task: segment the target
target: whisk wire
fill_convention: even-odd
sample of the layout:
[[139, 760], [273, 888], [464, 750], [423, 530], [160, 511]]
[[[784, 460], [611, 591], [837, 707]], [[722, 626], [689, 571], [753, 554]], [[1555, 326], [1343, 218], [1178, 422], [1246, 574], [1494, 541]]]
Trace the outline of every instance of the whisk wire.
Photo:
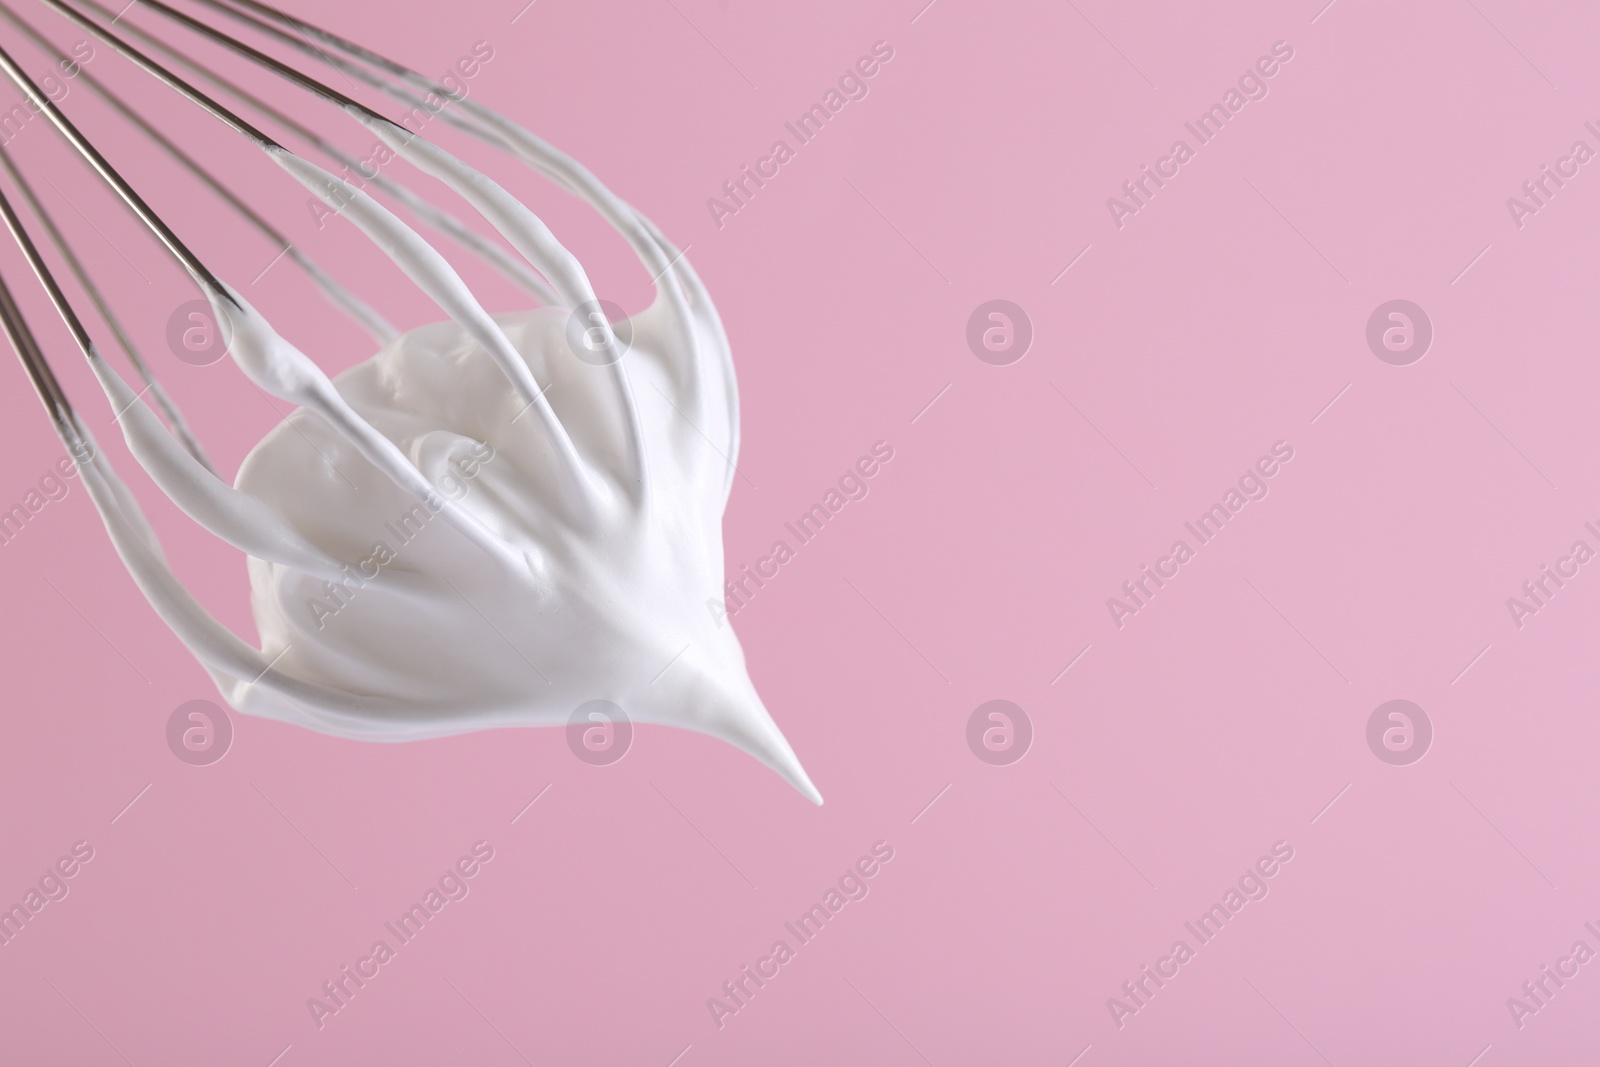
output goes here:
[[[0, 69], [25, 95], [34, 109], [44, 115], [78, 153], [123, 200], [158, 239], [180, 262], [198, 282], [214, 293], [225, 296], [226, 288], [220, 281], [157, 214], [18, 64], [7, 50], [0, 46]], [[55, 7], [57, 0], [43, 0]]]

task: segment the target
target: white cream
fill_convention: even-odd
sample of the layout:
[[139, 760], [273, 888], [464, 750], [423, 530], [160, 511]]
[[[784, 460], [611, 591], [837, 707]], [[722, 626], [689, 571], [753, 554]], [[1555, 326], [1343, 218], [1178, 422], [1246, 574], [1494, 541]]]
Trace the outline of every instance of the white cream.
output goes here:
[[[298, 157], [273, 149], [273, 159], [362, 229], [450, 318], [401, 335], [333, 382], [233, 291], [211, 296], [238, 364], [261, 388], [300, 407], [248, 455], [232, 488], [183, 451], [134, 391], [98, 355], [91, 359], [136, 458], [188, 515], [247, 552], [261, 650], [252, 648], [215, 622], [174, 578], [131, 496], [99, 454], [85, 464], [85, 480], [120, 553], [155, 608], [207, 667], [234, 708], [350, 738], [397, 742], [521, 724], [559, 726], [586, 700], [610, 699], [637, 722], [680, 726], [724, 739], [760, 759], [818, 804], [822, 800], [756, 693], [732, 628], [718, 628], [702, 607], [724, 583], [720, 527], [738, 446], [737, 399], [727, 341], [714, 307], [686, 260], [645, 220], [564, 155], [496, 115], [492, 127], [519, 155], [595, 206], [628, 238], [658, 283], [657, 301], [627, 323], [632, 346], [606, 366], [578, 358], [567, 341], [570, 308], [595, 298], [583, 269], [531, 212], [502, 188], [430, 143], [369, 123], [401, 155], [457, 190], [544, 276], [566, 304], [490, 317], [445, 258], [377, 201]], [[621, 351], [615, 334], [602, 338], [607, 355]]]

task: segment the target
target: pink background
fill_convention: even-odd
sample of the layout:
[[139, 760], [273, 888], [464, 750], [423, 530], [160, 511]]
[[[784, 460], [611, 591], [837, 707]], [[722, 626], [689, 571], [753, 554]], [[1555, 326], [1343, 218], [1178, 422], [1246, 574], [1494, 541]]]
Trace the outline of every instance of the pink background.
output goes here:
[[[574, 759], [560, 730], [525, 730], [390, 747], [352, 743], [234, 714], [233, 750], [209, 768], [179, 763], [163, 738], [173, 708], [216, 691], [128, 580], [78, 482], [0, 550], [7, 736], [0, 748], [0, 903], [14, 900], [78, 839], [96, 856], [0, 955], [6, 1063], [115, 1064], [682, 1064], [1578, 1064], [1599, 1053], [1600, 965], [1592, 962], [1519, 1030], [1505, 1003], [1600, 921], [1594, 698], [1600, 576], [1591, 564], [1519, 631], [1504, 602], [1600, 519], [1595, 347], [1600, 178], [1588, 166], [1519, 231], [1504, 202], [1600, 119], [1594, 14], [1551, 2], [1072, 4], [666, 1], [601, 4], [460, 0], [440, 8], [345, 0], [295, 8], [433, 75], [484, 39], [496, 52], [471, 89], [572, 153], [689, 251], [728, 324], [743, 392], [744, 450], [725, 528], [729, 563], [752, 562], [876, 440], [892, 444], [895, 460], [736, 619], [756, 683], [828, 803], [818, 810], [744, 754], [698, 735], [644, 727], [621, 763], [598, 769]], [[115, 295], [151, 360], [226, 470], [282, 416], [228, 363], [191, 368], [165, 349], [166, 316], [194, 291], [36, 120], [10, 146]], [[199, 252], [332, 371], [370, 351], [286, 261], [249, 284], [277, 252], [73, 87], [65, 105]], [[435, 316], [347, 225], [318, 230], [289, 178], [102, 48], [88, 68], [163, 117], [306, 250], [407, 327]], [[0, 258], [80, 407], [150, 513], [180, 572], [226, 623], [251, 636], [243, 560], [178, 515], [126, 456], [105, 404], [8, 247]], [[496, 849], [472, 887], [319, 1031], [305, 1003], [477, 839]], [[1296, 451], [1270, 487], [1120, 631], [1104, 604], [1278, 439]], [[1280, 38], [1295, 49], [1269, 89], [1119, 231], [1104, 204]], [[895, 860], [720, 1031], [705, 1004], [878, 839]], [[1254, 902], [1120, 1030], [1106, 1004], [1279, 839], [1296, 854]], [[704, 204], [881, 39], [895, 58], [721, 230]], [[524, 172], [494, 164], [628, 309], [647, 300], [646, 280], [597, 218]], [[62, 451], [14, 363], [0, 401], [0, 506], [16, 503]], [[1036, 329], [1031, 352], [1010, 367], [980, 363], [963, 340], [968, 314], [992, 297], [1021, 304]], [[1421, 304], [1436, 336], [1420, 363], [1389, 367], [1365, 346], [1367, 316], [1393, 297]], [[1366, 747], [1367, 716], [1393, 697], [1418, 702], [1436, 729], [1426, 759], [1389, 767]], [[1022, 705], [1036, 733], [1025, 760], [994, 768], [966, 748], [968, 714], [996, 697]], [[370, 139], [258, 76], [246, 77], [358, 150]], [[41, 8], [28, 14], [66, 43], [81, 36]], [[0, 39], [36, 72], [47, 63], [5, 29]], [[484, 279], [489, 304], [515, 306], [509, 287]]]

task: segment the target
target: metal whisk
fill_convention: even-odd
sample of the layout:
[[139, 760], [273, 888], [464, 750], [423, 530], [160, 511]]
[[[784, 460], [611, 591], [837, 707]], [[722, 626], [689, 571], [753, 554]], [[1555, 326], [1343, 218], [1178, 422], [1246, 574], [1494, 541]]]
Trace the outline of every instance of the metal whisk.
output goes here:
[[[547, 657], [540, 666], [468, 597], [452, 559], [384, 574], [378, 593], [363, 594], [356, 613], [376, 638], [323, 647], [298, 608], [277, 603], [258, 650], [220, 626], [175, 578], [131, 495], [100, 456], [2, 275], [0, 320], [82, 477], [119, 553], [152, 605], [204, 665], [232, 706], [344, 736], [395, 741], [499, 726], [567, 724], [569, 711], [598, 699], [620, 702], [636, 720], [685, 727], [730, 740], [821, 801], [751, 684], [736, 637], [711, 607], [723, 591], [720, 519], [735, 475], [739, 409], [727, 339], [708, 294], [685, 259], [652, 224], [566, 155], [466, 94], [259, 0], [188, 0], [212, 22], [158, 0], [135, 0], [138, 21], [90, 0], [40, 0], [50, 9], [241, 136], [374, 242], [445, 314], [461, 344], [488, 355], [519, 410], [498, 426], [518, 434], [520, 473], [535, 505], [487, 519], [440, 490], [421, 462], [365, 418], [318, 367], [200, 259], [2, 46], [0, 69], [197, 284], [228, 341], [228, 354], [257, 386], [319, 420], [381, 485], [446, 520], [497, 577], [471, 572], [487, 591], [514, 590], [512, 631]], [[133, 455], [183, 512], [248, 555], [261, 624], [260, 582], [278, 592], [315, 582], [364, 584], [341, 554], [215, 471], [83, 262], [55, 225], [8, 147], [0, 156], [12, 192], [0, 191], [0, 216], [100, 383]], [[657, 288], [655, 303], [632, 319], [611, 321], [582, 267], [532, 211], [502, 186], [406, 125], [441, 121], [515, 158], [591, 206], [628, 241]], [[400, 182], [356, 161], [311, 125], [138, 23], [153, 19], [169, 33], [192, 34], [365, 127], [387, 153], [448, 186], [505, 240], [494, 242]], [[85, 69], [75, 78], [290, 257], [327, 298], [369, 333], [384, 355], [408, 343], [380, 314], [313, 261], [205, 165]], [[518, 349], [448, 259], [372, 195], [376, 193], [452, 239], [565, 321], [574, 361]], [[217, 20], [375, 91], [408, 111], [397, 121], [219, 27]], [[516, 656], [468, 645], [444, 656], [407, 626], [419, 617], [442, 633], [489, 628]], [[93, 331], [79, 314], [30, 231], [41, 231], [100, 319]], [[64, 57], [48, 38], [1, 0], [0, 20], [54, 60]], [[350, 174], [345, 180], [285, 148], [264, 126], [287, 132]], [[104, 360], [93, 336], [102, 328], [130, 358], [138, 390]], [[372, 649], [390, 641], [412, 643], [382, 665], [400, 680], [369, 686]], [[544, 395], [558, 384], [567, 425]], [[34, 218], [25, 223], [12, 194]]]
[[[173, 69], [179, 66], [311, 143], [347, 169], [359, 165], [325, 138], [281, 110], [94, 0], [42, 0], [46, 5], [247, 139], [380, 243], [460, 323], [489, 348], [561, 452], [576, 485], [581, 465], [538, 385], [451, 266], [416, 233], [349, 183], [295, 155], [262, 129]], [[375, 132], [395, 153], [457, 186], [523, 256], [520, 260], [407, 188], [379, 174], [363, 175], [371, 184], [497, 267], [540, 303], [577, 307], [598, 302], [581, 267], [526, 208], [486, 177], [364, 104], [216, 27], [158, 0], [138, 5], [337, 107]], [[230, 338], [247, 373], [267, 392], [316, 411], [346, 432], [366, 457], [419, 498], [435, 490], [386, 440], [346, 407], [321, 372], [250, 310], [237, 291], [218, 278], [6, 51], [0, 46], [0, 68], [194, 279], [226, 332], [243, 331], [257, 336]], [[512, 122], [393, 61], [256, 0], [200, 0], [200, 6], [318, 60], [414, 108], [428, 107], [430, 99], [460, 103], [462, 114], [445, 114], [446, 122], [524, 159], [619, 223], [653, 273], [667, 274], [673, 251], [579, 166]], [[206, 456], [79, 257], [65, 240], [8, 150], [0, 159], [22, 199], [132, 364], [145, 388], [133, 394], [109, 367], [8, 197], [0, 192], [0, 209], [8, 229], [120, 414], [145, 422], [138, 398], [148, 391], [192, 460], [210, 469]], [[202, 164], [83, 69], [76, 77], [277, 245], [307, 273], [320, 290], [382, 345], [398, 336], [395, 327], [316, 264]], [[93, 452], [92, 442], [4, 281], [0, 278], [0, 318], [61, 437], [75, 456]], [[244, 526], [198, 501], [179, 499], [193, 517], [253, 555], [277, 559], [261, 535], [273, 522], [259, 512]], [[0, 18], [58, 60], [62, 53], [8, 5], [0, 5]], [[446, 519], [491, 553], [499, 548], [471, 518], [446, 505]], [[107, 484], [111, 516], [141, 528], [132, 499]], [[253, 344], [290, 357], [291, 375], [251, 361]], [[204, 483], [209, 500], [242, 503], [224, 483]], [[615, 338], [605, 323], [601, 344], [607, 364], [616, 364]], [[164, 447], [156, 436], [145, 433], [143, 447]], [[172, 495], [194, 497], [172, 485], [162, 485]], [[291, 561], [305, 566], [304, 552]]]

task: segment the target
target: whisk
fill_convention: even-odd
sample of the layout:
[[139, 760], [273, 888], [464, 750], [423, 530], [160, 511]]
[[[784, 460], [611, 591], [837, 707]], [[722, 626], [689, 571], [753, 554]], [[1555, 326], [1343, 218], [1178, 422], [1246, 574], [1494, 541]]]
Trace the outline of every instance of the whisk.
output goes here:
[[[446, 321], [403, 333], [285, 237], [267, 216], [85, 68], [75, 79], [299, 266], [324, 296], [371, 336], [378, 353], [334, 381], [209, 267], [82, 132], [2, 45], [0, 70], [197, 284], [239, 369], [262, 390], [297, 408], [251, 452], [232, 486], [216, 470], [80, 256], [50, 216], [9, 146], [0, 155], [11, 191], [0, 191], [0, 217], [97, 379], [134, 458], [190, 519], [247, 554], [261, 649], [243, 641], [212, 617], [173, 574], [135, 498], [99, 451], [0, 272], [0, 321], [84, 481], [116, 549], [151, 605], [203, 665], [233, 708], [353, 739], [410, 740], [511, 725], [569, 725], [577, 709], [605, 699], [637, 721], [677, 725], [725, 739], [758, 757], [816, 803], [822, 800], [757, 695], [724, 612], [720, 522], [732, 485], [739, 434], [738, 401], [728, 340], [707, 291], [681, 251], [577, 162], [467, 94], [260, 0], [189, 0], [204, 18], [159, 0], [138, 0], [116, 13], [95, 0], [40, 0], [48, 8], [254, 146], [379, 248], [442, 312]], [[406, 125], [435, 116], [591, 205], [629, 244], [655, 287], [655, 302], [631, 319], [608, 315], [580, 262], [508, 188]], [[173, 37], [200, 39], [372, 133], [386, 154], [448, 188], [501, 237], [487, 238], [407, 183], [366, 166], [238, 77], [193, 58]], [[460, 251], [500, 273], [527, 297], [523, 309], [491, 316], [453, 263], [378, 197], [450, 238]], [[394, 120], [264, 49], [269, 47], [338, 73], [407, 111]], [[45, 34], [0, 0], [2, 22], [53, 59], [65, 58]], [[100, 333], [122, 349], [137, 375], [137, 390], [100, 353]], [[56, 279], [63, 268], [95, 311], [88, 322]], [[349, 174], [343, 178], [283, 145], [295, 139]], [[450, 529], [419, 536], [434, 515]]]

